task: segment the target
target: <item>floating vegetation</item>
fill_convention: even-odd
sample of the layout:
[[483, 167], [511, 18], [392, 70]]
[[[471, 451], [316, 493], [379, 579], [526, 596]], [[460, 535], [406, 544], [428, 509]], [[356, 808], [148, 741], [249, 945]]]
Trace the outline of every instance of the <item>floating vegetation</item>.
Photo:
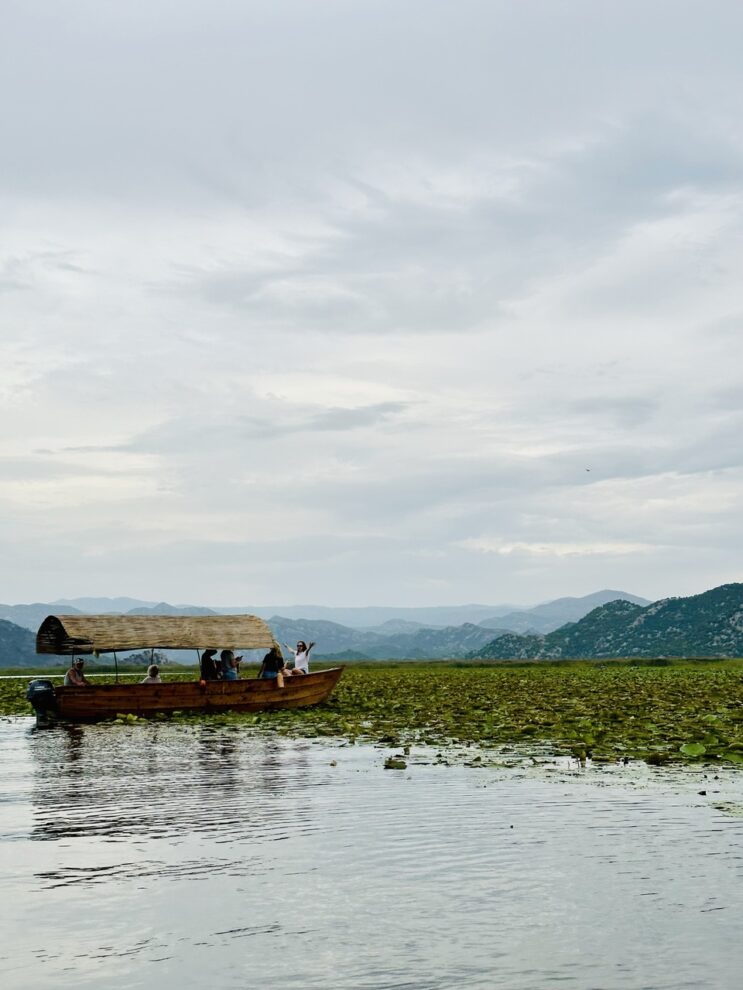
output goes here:
[[114, 721], [119, 724], [135, 724], [144, 720], [134, 714], [126, 714], [118, 713], [115, 718]]
[[[349, 744], [364, 742], [402, 749], [405, 745], [501, 747], [510, 744], [535, 754], [571, 755], [580, 761], [613, 762], [640, 759], [654, 765], [682, 762], [723, 761], [743, 765], [743, 667], [735, 661], [729, 662], [636, 667], [628, 664], [577, 664], [514, 666], [391, 664], [349, 665], [329, 701], [313, 708], [251, 714], [231, 713], [213, 716], [181, 715], [172, 719], [192, 723], [195, 719], [254, 726], [256, 730], [308, 738], [335, 737]], [[27, 714], [26, 681], [0, 681], [0, 714]]]
[[717, 802], [713, 805], [715, 809], [730, 817], [743, 818], [743, 804], [731, 801]]

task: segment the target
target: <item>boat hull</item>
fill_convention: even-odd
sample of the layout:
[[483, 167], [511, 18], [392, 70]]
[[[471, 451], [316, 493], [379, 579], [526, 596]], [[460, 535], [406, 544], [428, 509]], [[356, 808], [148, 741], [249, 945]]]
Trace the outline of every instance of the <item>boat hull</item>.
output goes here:
[[275, 679], [256, 679], [232, 681], [175, 681], [158, 684], [112, 684], [83, 687], [56, 687], [54, 693], [56, 718], [68, 721], [94, 721], [129, 714], [145, 717], [166, 713], [181, 712], [217, 713], [230, 711], [253, 712], [308, 707], [324, 701], [330, 694], [341, 676], [343, 667], [314, 672], [303, 676], [285, 676], [283, 688], [279, 687]]

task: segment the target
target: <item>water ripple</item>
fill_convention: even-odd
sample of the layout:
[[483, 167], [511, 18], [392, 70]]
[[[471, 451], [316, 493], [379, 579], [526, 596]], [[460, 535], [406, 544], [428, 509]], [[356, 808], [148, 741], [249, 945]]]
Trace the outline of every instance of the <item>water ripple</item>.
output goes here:
[[12, 939], [0, 947], [3, 973], [15, 990], [109, 986], [181, 988], [266, 986], [302, 990], [542, 990], [549, 988], [737, 990], [743, 958], [738, 935], [743, 829], [743, 776], [723, 775], [703, 783], [699, 773], [667, 778], [626, 771], [589, 776], [565, 767], [479, 770], [437, 767], [426, 753], [412, 755], [407, 772], [383, 770], [384, 750], [337, 748], [210, 726], [97, 726], [31, 734], [20, 723], [2, 727], [6, 771], [0, 783], [1, 852], [6, 852], [0, 890]]

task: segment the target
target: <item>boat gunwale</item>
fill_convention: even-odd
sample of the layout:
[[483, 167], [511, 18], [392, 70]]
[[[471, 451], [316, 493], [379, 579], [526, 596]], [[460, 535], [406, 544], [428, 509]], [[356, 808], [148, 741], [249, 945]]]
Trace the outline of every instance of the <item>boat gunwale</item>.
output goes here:
[[325, 701], [334, 689], [345, 667], [337, 666], [299, 676], [287, 676], [282, 689], [273, 678], [256, 678], [234, 681], [175, 681], [152, 684], [107, 684], [79, 686], [55, 686], [56, 718], [64, 721], [94, 721], [129, 714], [144, 718], [177, 712], [197, 714], [215, 714], [227, 712], [254, 712], [309, 707]]
[[[55, 694], [59, 691], [87, 696], [99, 692], [139, 689], [148, 690], [177, 687], [198, 689], [203, 693], [217, 693], [213, 690], [219, 687], [219, 693], [237, 693], [249, 687], [253, 690], [260, 688], [271, 691], [275, 685], [275, 678], [265, 678], [253, 677], [234, 680], [224, 680], [220, 679], [205, 681], [199, 679], [164, 681], [154, 683], [112, 683], [80, 685], [54, 685]], [[313, 671], [302, 675], [285, 675], [284, 689], [295, 684], [299, 686], [311, 679], [319, 678], [328, 679], [326, 675], [345, 670], [345, 664]]]

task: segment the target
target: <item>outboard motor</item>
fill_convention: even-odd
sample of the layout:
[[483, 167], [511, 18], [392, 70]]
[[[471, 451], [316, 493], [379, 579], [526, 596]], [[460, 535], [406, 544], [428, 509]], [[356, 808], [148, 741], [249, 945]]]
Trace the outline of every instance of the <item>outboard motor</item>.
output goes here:
[[56, 703], [54, 685], [50, 680], [44, 679], [31, 680], [28, 686], [26, 696], [37, 714], [37, 726], [46, 727], [54, 723], [56, 712]]

